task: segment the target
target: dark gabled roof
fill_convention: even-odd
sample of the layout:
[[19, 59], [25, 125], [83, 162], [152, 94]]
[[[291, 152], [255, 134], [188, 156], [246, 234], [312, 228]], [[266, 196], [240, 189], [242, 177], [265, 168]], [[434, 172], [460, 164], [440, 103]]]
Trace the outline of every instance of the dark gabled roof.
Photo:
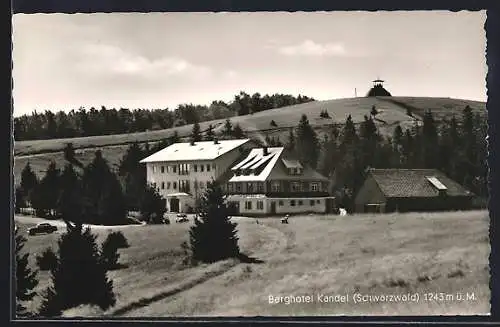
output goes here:
[[446, 194], [449, 196], [473, 196], [473, 193], [469, 191], [459, 184], [449, 178], [443, 173], [435, 169], [369, 169], [368, 174], [372, 176], [382, 192], [388, 198], [426, 197], [434, 197], [439, 195], [439, 191], [437, 187], [432, 184], [427, 177], [434, 177], [446, 187]]

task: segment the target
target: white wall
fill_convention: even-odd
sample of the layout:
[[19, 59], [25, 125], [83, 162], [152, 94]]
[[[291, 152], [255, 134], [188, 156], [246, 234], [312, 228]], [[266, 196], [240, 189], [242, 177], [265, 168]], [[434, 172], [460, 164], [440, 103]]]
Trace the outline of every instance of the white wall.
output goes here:
[[[271, 202], [276, 202], [276, 214], [297, 213], [307, 213], [305, 212], [324, 213], [326, 210], [326, 198], [253, 198], [245, 198], [245, 196], [239, 195], [233, 195], [228, 198], [229, 201], [238, 201], [240, 214], [245, 215], [245, 214], [252, 215], [267, 215], [271, 213]], [[252, 209], [246, 209], [244, 203], [248, 201], [252, 202]], [[257, 204], [258, 201], [263, 201], [263, 209], [258, 209]], [[295, 207], [290, 204], [291, 200], [295, 200]], [[311, 206], [310, 201], [314, 201], [314, 205]], [[302, 205], [299, 205], [299, 201], [302, 201]], [[278, 204], [282, 201], [282, 205]]]

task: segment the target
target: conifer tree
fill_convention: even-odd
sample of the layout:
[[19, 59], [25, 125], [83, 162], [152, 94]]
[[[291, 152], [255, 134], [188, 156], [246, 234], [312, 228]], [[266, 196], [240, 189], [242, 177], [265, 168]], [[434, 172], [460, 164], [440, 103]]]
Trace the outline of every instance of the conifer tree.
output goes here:
[[60, 182], [61, 189], [57, 204], [57, 211], [60, 216], [69, 221], [77, 223], [78, 222], [83, 222], [83, 198], [81, 182], [72, 164], [67, 163], [61, 175]]
[[139, 162], [147, 155], [142, 150], [138, 143], [134, 142], [127, 150], [120, 162], [118, 173], [123, 182], [124, 188], [124, 194], [126, 201], [128, 210], [138, 210], [139, 206], [139, 200], [145, 188], [146, 182], [146, 167]]
[[148, 184], [146, 187], [141, 199], [140, 205], [141, 219], [149, 223], [161, 223], [163, 219], [163, 216], [166, 211], [166, 201], [159, 193], [157, 189], [154, 185]]
[[15, 252], [16, 290], [16, 316], [25, 316], [29, 314], [22, 302], [32, 300], [36, 294], [34, 290], [38, 284], [37, 275], [37, 271], [33, 270], [29, 267], [29, 253], [23, 253], [23, 250], [26, 240], [19, 232], [19, 230], [15, 230]]
[[34, 208], [42, 211], [51, 213], [56, 210], [57, 206], [58, 199], [60, 191], [60, 172], [57, 168], [55, 162], [51, 161], [47, 169], [45, 176], [41, 180], [37, 189], [37, 192], [40, 192], [39, 196], [41, 200], [39, 208]]
[[228, 137], [232, 135], [232, 125], [230, 119], [226, 119], [223, 131], [223, 135]]
[[422, 146], [423, 160], [423, 164], [425, 168], [437, 168], [438, 148], [438, 134], [436, 124], [433, 117], [432, 113], [429, 109], [424, 115], [423, 119], [422, 136]]
[[290, 128], [289, 133], [288, 140], [286, 146], [286, 148], [290, 151], [295, 151], [295, 148], [296, 144], [294, 132], [293, 128]]
[[198, 142], [202, 140], [201, 131], [200, 126], [198, 122], [195, 122], [192, 129], [191, 136], [191, 142]]
[[301, 116], [297, 130], [297, 145], [296, 143], [297, 152], [301, 161], [309, 165], [314, 168], [317, 166], [319, 156], [320, 146], [318, 138], [314, 130], [309, 123], [306, 115], [305, 114]]
[[107, 162], [102, 156], [102, 152], [98, 150], [95, 154], [94, 160], [84, 169], [84, 173], [82, 178], [83, 196], [85, 201], [84, 210], [89, 223], [109, 225], [120, 224], [124, 222], [127, 213], [125, 199], [120, 183], [115, 174], [111, 170]]
[[51, 272], [51, 279], [52, 283], [45, 291], [44, 298], [39, 312], [40, 316], [49, 317], [59, 316], [64, 310], [86, 304], [99, 306], [103, 311], [114, 305], [116, 301], [113, 289], [113, 285], [112, 281], [108, 279], [106, 269], [100, 259], [99, 250], [96, 240], [96, 236], [91, 233], [90, 228], [83, 229], [81, 224], [75, 224], [75, 226], [69, 227], [66, 233], [62, 235], [58, 242], [58, 263]]
[[204, 140], [207, 141], [213, 141], [215, 136], [213, 129], [212, 123], [211, 125], [210, 123], [206, 132]]
[[37, 177], [33, 171], [29, 162], [28, 162], [23, 169], [21, 173], [21, 180], [20, 185], [24, 199], [31, 202], [31, 194], [32, 192], [38, 184], [38, 180]]
[[196, 220], [190, 231], [190, 245], [193, 261], [200, 262], [211, 263], [229, 258], [233, 258], [238, 257], [240, 253], [238, 244], [237, 227], [236, 223], [231, 222], [225, 202], [221, 187], [215, 182], [209, 182], [206, 191], [201, 200], [200, 210], [199, 214], [200, 218]]
[[232, 134], [235, 138], [240, 138], [244, 137], [244, 133], [242, 129], [239, 124], [236, 124], [233, 129]]

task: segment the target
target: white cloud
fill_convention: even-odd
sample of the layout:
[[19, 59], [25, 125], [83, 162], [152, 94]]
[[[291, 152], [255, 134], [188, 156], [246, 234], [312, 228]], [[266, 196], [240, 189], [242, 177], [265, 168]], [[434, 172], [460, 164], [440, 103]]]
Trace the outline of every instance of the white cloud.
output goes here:
[[81, 60], [77, 65], [78, 68], [89, 73], [106, 74], [125, 75], [149, 78], [164, 77], [169, 75], [180, 76], [184, 76], [197, 79], [209, 76], [212, 70], [208, 67], [193, 64], [181, 58], [173, 57], [163, 57], [158, 59], [152, 60], [140, 55], [127, 52], [117, 46], [98, 44], [89, 44], [82, 49]]
[[341, 56], [346, 55], [346, 50], [344, 46], [340, 43], [327, 43], [323, 44], [317, 43], [311, 40], [306, 40], [299, 44], [295, 45], [285, 46], [278, 48], [279, 53], [288, 56], [316, 56], [314, 57], [323, 56]]

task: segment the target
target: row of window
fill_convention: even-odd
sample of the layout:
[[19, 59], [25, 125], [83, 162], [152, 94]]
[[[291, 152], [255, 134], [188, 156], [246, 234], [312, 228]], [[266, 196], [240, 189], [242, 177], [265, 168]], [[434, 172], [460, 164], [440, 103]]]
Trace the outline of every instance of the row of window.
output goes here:
[[[250, 193], [255, 191], [262, 192], [264, 191], [264, 184], [259, 182], [259, 183], [248, 182], [246, 185], [246, 192]], [[228, 183], [228, 192], [242, 192], [242, 183]], [[303, 183], [295, 182], [291, 182], [291, 192], [299, 192], [304, 191]], [[272, 182], [271, 185], [271, 192], [282, 192], [281, 184], [278, 182]], [[319, 183], [315, 182], [310, 183], [310, 191], [314, 192], [319, 191]]]
[[[159, 166], [160, 171], [162, 174], [165, 173], [171, 173], [169, 172], [175, 173], [179, 172], [180, 175], [188, 175], [191, 169], [191, 164], [179, 164], [177, 165], [172, 165], [170, 166], [166, 165]], [[203, 172], [205, 171], [210, 172], [211, 170], [215, 170], [216, 166], [215, 164], [209, 165], [211, 164], [194, 164], [193, 167], [193, 171], [196, 172]], [[157, 166], [153, 166], [153, 172], [156, 173], [158, 168]]]
[[[304, 201], [302, 200], [289, 200], [289, 205], [292, 206], [302, 206], [304, 205]], [[245, 201], [244, 208], [245, 206], [245, 210], [252, 210], [253, 205], [253, 201]], [[256, 209], [259, 210], [263, 210], [264, 206], [263, 201], [257, 201], [256, 204]], [[308, 201], [310, 206], [314, 206], [316, 204], [320, 204], [321, 200], [317, 199], [317, 200], [312, 199]], [[279, 199], [278, 204], [280, 206], [284, 206], [284, 201]]]
[[[175, 182], [161, 182], [160, 186], [161, 186], [162, 191], [164, 189], [171, 189], [171, 188], [175, 190], [177, 189], [177, 186], [179, 186], [179, 190], [182, 191], [189, 192], [190, 188], [189, 185], [189, 181], [185, 180], [181, 180], [183, 181]], [[203, 189], [208, 183], [208, 181], [206, 185], [203, 181], [194, 181], [194, 188], [198, 188]]]

